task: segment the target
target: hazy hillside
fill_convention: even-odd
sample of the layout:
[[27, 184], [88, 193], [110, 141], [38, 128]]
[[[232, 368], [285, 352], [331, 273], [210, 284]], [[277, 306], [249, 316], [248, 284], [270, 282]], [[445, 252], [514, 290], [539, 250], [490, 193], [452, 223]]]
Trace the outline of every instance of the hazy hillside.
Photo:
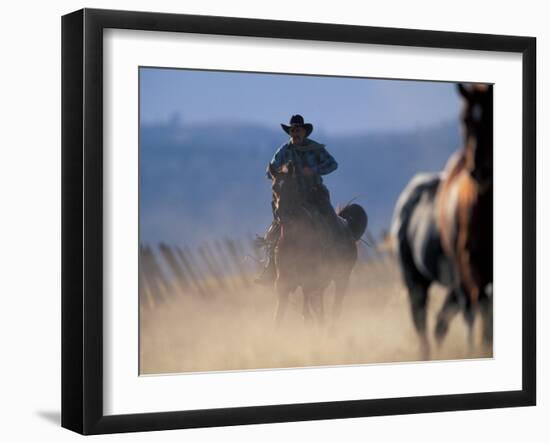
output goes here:
[[[238, 237], [262, 232], [271, 219], [270, 204], [270, 184], [265, 175], [265, 168], [277, 147], [286, 141], [286, 135], [279, 129], [268, 129], [258, 126], [231, 125], [201, 126], [189, 126], [173, 123], [168, 125], [142, 126], [140, 136], [140, 221], [142, 242], [166, 241], [172, 243], [194, 245], [207, 238]], [[333, 204], [344, 203], [355, 197], [369, 212], [371, 230], [375, 235], [388, 226], [394, 204], [399, 193], [415, 172], [440, 170], [449, 156], [460, 144], [458, 121], [407, 133], [393, 133], [357, 134], [341, 137], [329, 136], [319, 132], [312, 133], [312, 138], [325, 144], [339, 163], [339, 168], [325, 180], [332, 193]]]

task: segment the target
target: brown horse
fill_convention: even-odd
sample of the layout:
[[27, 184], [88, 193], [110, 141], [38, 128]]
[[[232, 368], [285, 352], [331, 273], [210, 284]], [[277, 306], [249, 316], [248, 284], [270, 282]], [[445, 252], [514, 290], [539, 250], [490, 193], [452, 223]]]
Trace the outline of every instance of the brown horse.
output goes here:
[[343, 299], [348, 287], [350, 275], [357, 259], [357, 242], [363, 234], [367, 225], [367, 216], [362, 207], [356, 204], [351, 204], [345, 207], [327, 223], [326, 215], [318, 214], [315, 205], [310, 198], [312, 194], [307, 184], [307, 178], [297, 174], [293, 165], [285, 165], [279, 172], [270, 166], [275, 209], [280, 223], [280, 234], [275, 251], [275, 264], [277, 272], [275, 284], [278, 300], [275, 318], [278, 324], [282, 321], [287, 307], [289, 295], [301, 286], [304, 298], [303, 315], [305, 320], [315, 319], [321, 324], [324, 317], [323, 299], [322, 295], [331, 282], [335, 282], [335, 299], [332, 311], [333, 318], [337, 318], [341, 312]]
[[[465, 144], [459, 155], [453, 158], [447, 165], [445, 177], [440, 184], [436, 200], [437, 221], [439, 226], [442, 246], [445, 253], [454, 264], [458, 293], [462, 295], [465, 306], [465, 317], [469, 326], [471, 343], [475, 311], [480, 307], [483, 319], [483, 338], [489, 344], [492, 340], [492, 303], [493, 259], [493, 86], [484, 84], [459, 85], [459, 90], [464, 100], [464, 108], [462, 114], [462, 122]], [[457, 310], [448, 308], [449, 318]]]
[[493, 148], [492, 121], [493, 116], [492, 87], [485, 85], [460, 86], [459, 91], [464, 99], [464, 107], [461, 118], [465, 142], [463, 147], [451, 157], [444, 171], [437, 174], [417, 174], [402, 192], [397, 202], [392, 222], [391, 233], [394, 238], [403, 279], [408, 291], [413, 322], [420, 339], [422, 359], [429, 359], [430, 349], [426, 328], [428, 291], [433, 282], [437, 282], [448, 289], [445, 302], [437, 317], [435, 336], [440, 343], [447, 332], [450, 320], [462, 309], [469, 329], [469, 340], [472, 347], [472, 329], [475, 312], [479, 307], [484, 319], [483, 334], [486, 345], [492, 342], [492, 155]]

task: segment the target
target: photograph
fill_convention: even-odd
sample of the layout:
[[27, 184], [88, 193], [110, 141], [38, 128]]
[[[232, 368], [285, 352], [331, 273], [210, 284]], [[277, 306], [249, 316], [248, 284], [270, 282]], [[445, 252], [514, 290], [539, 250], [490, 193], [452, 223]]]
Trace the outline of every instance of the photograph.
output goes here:
[[266, 370], [493, 358], [493, 84], [301, 74], [191, 69], [139, 65], [139, 245], [139, 338], [139, 376], [227, 371]]
[[437, 1], [356, 2], [214, 0], [191, 2], [30, 0], [4, 3], [2, 28], [2, 173], [2, 369], [0, 387], [3, 417], [0, 441], [73, 443], [91, 435], [92, 443], [208, 442], [225, 443], [465, 443], [550, 442], [550, 386], [543, 377], [550, 369], [550, 322], [544, 320], [550, 306], [550, 230], [550, 87], [540, 87], [550, 76], [550, 26], [544, 3], [531, 0], [503, 4], [466, 0], [452, 8]]
[[[412, 25], [380, 21], [349, 22], [292, 7], [282, 15], [255, 16], [232, 7], [221, 14], [83, 8], [63, 15], [61, 23], [61, 426], [84, 435], [285, 423], [292, 429], [304, 420], [316, 428], [325, 420], [351, 423], [364, 416], [388, 433], [381, 420], [407, 420], [416, 425], [396, 428], [406, 438], [413, 428], [422, 433], [435, 419], [423, 414], [445, 412], [450, 421], [436, 420], [443, 432], [465, 413], [477, 418], [476, 429], [497, 429], [507, 408], [538, 406], [537, 275], [539, 213], [537, 175], [537, 37], [521, 25], [513, 35], [494, 25], [490, 10], [472, 28], [453, 20], [435, 31], [428, 21]], [[531, 428], [540, 415], [523, 408]]]

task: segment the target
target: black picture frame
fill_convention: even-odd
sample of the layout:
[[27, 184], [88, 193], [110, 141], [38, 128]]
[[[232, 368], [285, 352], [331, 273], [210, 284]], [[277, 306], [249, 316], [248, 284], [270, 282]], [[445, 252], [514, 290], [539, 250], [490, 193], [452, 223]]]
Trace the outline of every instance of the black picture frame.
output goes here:
[[[536, 121], [536, 38], [527, 37], [385, 28], [222, 17], [84, 9], [63, 16], [62, 21], [62, 426], [83, 434], [93, 434], [296, 421], [536, 405]], [[103, 30], [108, 28], [293, 39], [435, 48], [446, 48], [517, 53], [522, 55], [522, 90], [523, 221], [522, 342], [522, 389], [516, 391], [492, 392], [298, 404], [289, 404], [122, 415], [103, 415], [103, 298], [103, 166]]]

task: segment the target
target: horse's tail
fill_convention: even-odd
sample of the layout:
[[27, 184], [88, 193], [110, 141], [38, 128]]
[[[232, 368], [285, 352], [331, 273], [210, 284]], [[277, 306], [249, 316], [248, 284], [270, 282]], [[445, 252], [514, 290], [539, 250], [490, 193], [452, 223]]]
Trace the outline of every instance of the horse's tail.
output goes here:
[[356, 204], [349, 204], [337, 212], [339, 216], [346, 220], [349, 229], [354, 239], [357, 241], [361, 238], [365, 231], [367, 227], [368, 221], [368, 217], [364, 209], [360, 205]]

